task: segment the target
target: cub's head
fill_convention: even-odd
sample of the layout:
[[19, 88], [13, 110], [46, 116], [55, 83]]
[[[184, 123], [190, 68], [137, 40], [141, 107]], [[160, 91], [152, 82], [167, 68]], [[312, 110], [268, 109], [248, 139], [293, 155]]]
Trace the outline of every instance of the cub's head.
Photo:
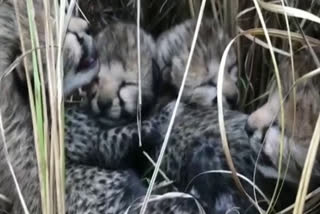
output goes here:
[[97, 76], [100, 66], [98, 58], [97, 50], [96, 46], [92, 37], [88, 32], [88, 25], [83, 19], [77, 18], [72, 18], [68, 26], [68, 30], [63, 48], [64, 58], [63, 57], [65, 75], [64, 78], [64, 95], [66, 96], [73, 92], [74, 90], [85, 86], [91, 83], [93, 79]]
[[[294, 95], [292, 89], [293, 85], [290, 61], [291, 60], [287, 59], [282, 61], [279, 67], [282, 79], [283, 93], [285, 100], [283, 104], [284, 110], [284, 151], [283, 156], [285, 165], [291, 155], [291, 160], [288, 173], [289, 177], [298, 179], [303, 168], [307, 152], [315, 127], [320, 110], [320, 95], [319, 76], [300, 82], [295, 85], [296, 94]], [[249, 135], [253, 134], [257, 131], [261, 131], [265, 134], [264, 139], [265, 143], [263, 148], [265, 153], [276, 166], [278, 164], [280, 140], [281, 138], [280, 104], [278, 92], [275, 90], [270, 94], [268, 102], [254, 112], [249, 116], [246, 128]], [[309, 52], [307, 51], [301, 51], [294, 57], [295, 67], [295, 73], [296, 79], [317, 68]], [[314, 174], [320, 177], [320, 168], [319, 164], [320, 158], [318, 154], [318, 160], [314, 168]], [[318, 48], [317, 53], [320, 53]]]
[[[135, 118], [137, 111], [139, 88], [138, 84], [139, 82], [138, 51], [137, 40], [137, 27], [132, 24], [117, 23], [108, 26], [96, 37], [98, 51], [100, 58], [101, 66], [96, 83], [92, 85], [89, 93], [91, 98], [91, 105], [94, 112], [107, 120], [111, 120], [115, 121], [124, 120], [128, 121], [130, 119]], [[153, 105], [156, 94], [157, 79], [156, 75], [157, 66], [153, 63], [153, 58], [155, 50], [155, 45], [151, 36], [141, 29], [140, 33], [141, 75], [142, 110], [143, 112]]]
[[[99, 70], [99, 65], [97, 52], [95, 44], [93, 39], [88, 32], [89, 27], [87, 23], [82, 19], [73, 16], [68, 24], [67, 32], [63, 46], [63, 57], [64, 79], [64, 95], [66, 96], [70, 95], [73, 91], [86, 85], [90, 83], [96, 76]], [[24, 83], [21, 85], [25, 86], [26, 84], [25, 68], [22, 62], [16, 69], [19, 82]], [[32, 77], [32, 58], [30, 54], [27, 56], [27, 60], [29, 67], [29, 73]], [[45, 49], [41, 49], [43, 68], [45, 69], [47, 68], [45, 56]], [[42, 46], [46, 45], [43, 39], [44, 36], [44, 32], [39, 32], [40, 41]], [[48, 76], [46, 70], [44, 73], [44, 80], [47, 85]], [[30, 46], [30, 41], [26, 40], [27, 43], [26, 46]]]
[[[216, 105], [217, 99], [217, 81], [220, 62], [223, 52], [229, 41], [227, 34], [221, 29], [214, 26], [214, 20], [204, 19], [201, 24], [200, 30], [189, 70], [184, 90], [183, 99], [185, 101], [202, 105]], [[189, 20], [173, 28], [159, 37], [157, 44], [158, 53], [157, 57], [160, 67], [163, 71], [163, 76], [164, 82], [168, 83], [174, 87], [177, 92], [180, 87], [190, 51], [193, 37], [196, 25], [196, 20]], [[238, 91], [236, 86], [237, 76], [237, 65], [236, 56], [233, 50], [229, 54], [226, 66], [226, 71], [224, 75], [223, 92], [223, 97], [225, 106], [232, 106], [237, 103]]]

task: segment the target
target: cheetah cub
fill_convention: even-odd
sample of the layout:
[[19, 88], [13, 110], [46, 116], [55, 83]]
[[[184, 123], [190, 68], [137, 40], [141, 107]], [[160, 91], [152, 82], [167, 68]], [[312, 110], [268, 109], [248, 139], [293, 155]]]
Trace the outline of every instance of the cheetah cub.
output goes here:
[[[136, 26], [131, 24], [117, 23], [109, 26], [96, 37], [97, 50], [101, 64], [97, 79], [93, 81], [88, 91], [90, 98], [90, 105], [85, 107], [77, 106], [72, 106], [67, 109], [66, 116], [66, 134], [65, 138], [67, 161], [67, 178], [66, 182], [67, 204], [67, 213], [100, 213], [121, 214], [129, 210], [129, 213], [138, 213], [143, 197], [146, 193], [146, 188], [137, 174], [137, 169], [143, 164], [140, 160], [142, 150], [152, 153], [153, 148], [161, 142], [159, 133], [168, 122], [174, 105], [169, 105], [162, 109], [160, 114], [142, 122], [141, 127], [142, 147], [139, 146], [138, 129], [136, 122], [132, 120], [136, 114], [138, 83]], [[152, 57], [155, 51], [155, 45], [153, 39], [141, 29], [141, 58], [142, 94], [143, 100], [142, 113], [146, 110], [156, 97], [155, 89], [156, 79], [153, 62]], [[171, 198], [159, 200], [154, 200], [149, 203], [147, 213], [165, 213], [169, 212], [177, 214], [198, 213], [198, 209], [193, 199]]]
[[[192, 103], [197, 103], [203, 105], [216, 105], [217, 99], [217, 83], [218, 71], [222, 55], [229, 39], [227, 35], [221, 28], [214, 26], [214, 21], [210, 19], [204, 19], [202, 21], [195, 48], [190, 67], [184, 90], [183, 100]], [[176, 94], [180, 87], [187, 62], [190, 51], [196, 25], [196, 20], [188, 20], [161, 34], [157, 40], [157, 60], [162, 71], [162, 76], [164, 83], [174, 88]], [[225, 106], [232, 106], [236, 105], [238, 92], [236, 85], [237, 75], [237, 66], [236, 55], [232, 49], [226, 64], [226, 71], [224, 76], [223, 89], [223, 97]]]
[[[6, 211], [16, 214], [24, 213], [23, 207], [8, 165], [8, 158], [13, 169], [23, 197], [30, 213], [37, 214], [41, 213], [41, 204], [40, 189], [37, 160], [32, 127], [32, 118], [29, 104], [26, 75], [27, 72], [33, 79], [32, 54], [27, 54], [25, 58], [29, 65], [27, 71], [21, 62], [13, 71], [6, 74], [7, 69], [19, 58], [22, 53], [19, 32], [24, 36], [26, 50], [31, 50], [30, 32], [26, 1], [16, 1], [18, 7], [20, 12], [19, 20], [21, 25], [19, 30], [18, 22], [14, 5], [14, 1], [10, 0], [0, 1], [0, 74], [1, 78], [0, 87], [0, 105], [1, 117], [3, 124], [5, 136], [5, 143], [3, 138], [0, 139], [0, 193], [8, 197], [12, 202], [11, 206], [5, 206], [4, 211], [0, 200], [0, 212]], [[87, 25], [85, 21], [72, 16], [71, 24], [68, 28], [66, 39], [63, 46], [64, 50], [64, 67], [66, 71], [66, 78], [77, 83], [76, 87], [80, 87], [91, 81], [95, 76], [99, 70], [99, 64], [95, 55], [96, 50], [93, 44], [93, 39], [87, 32]], [[35, 9], [34, 17], [36, 22], [36, 28], [38, 29], [39, 45], [44, 48], [46, 36], [43, 30], [46, 29], [44, 19], [44, 8], [43, 1], [35, 0], [33, 2]], [[43, 60], [43, 71], [45, 82], [45, 88], [48, 89], [47, 80], [48, 73], [47, 69], [46, 60]], [[70, 93], [73, 89], [73, 83], [68, 81], [71, 87], [65, 92]], [[7, 146], [8, 154], [7, 160], [4, 144]], [[45, 53], [41, 50], [42, 58], [45, 59]], [[55, 23], [50, 23], [49, 26], [55, 27]]]
[[[283, 169], [287, 166], [289, 160], [290, 160], [287, 174], [285, 178], [292, 181], [297, 184], [299, 181], [311, 139], [316, 125], [316, 121], [320, 111], [320, 88], [319, 84], [320, 78], [316, 76], [295, 85], [296, 96], [294, 97], [292, 87], [294, 83], [292, 76], [290, 63], [290, 59], [283, 59], [279, 66], [281, 77], [281, 82], [283, 87], [284, 107], [284, 114], [285, 118], [284, 125], [284, 134]], [[279, 146], [281, 137], [280, 104], [278, 91], [274, 90], [269, 96], [268, 101], [262, 106], [250, 115], [246, 128], [249, 135], [253, 136], [258, 133], [263, 133], [264, 145], [264, 151], [274, 165], [276, 170], [278, 165], [279, 157]], [[317, 68], [316, 64], [308, 50], [300, 50], [294, 54], [295, 70], [295, 80], [309, 72]], [[311, 184], [318, 185], [317, 181], [320, 175], [320, 167], [319, 163], [320, 159], [319, 150], [313, 170], [313, 176]], [[318, 57], [320, 56], [320, 49], [316, 46], [314, 49]], [[270, 176], [278, 175], [273, 172], [269, 172]]]

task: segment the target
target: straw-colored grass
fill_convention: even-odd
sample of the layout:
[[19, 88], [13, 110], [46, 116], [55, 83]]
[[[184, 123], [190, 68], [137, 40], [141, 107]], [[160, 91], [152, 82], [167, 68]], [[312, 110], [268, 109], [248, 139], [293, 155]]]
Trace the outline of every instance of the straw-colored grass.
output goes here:
[[188, 58], [187, 63], [181, 84], [176, 102], [173, 111], [168, 127], [159, 155], [153, 174], [150, 183], [145, 197], [143, 203], [142, 207], [140, 211], [140, 214], [144, 214], [146, 210], [147, 206], [149, 200], [160, 168], [169, 139], [173, 126], [175, 117], [177, 113], [180, 101], [181, 101], [182, 96], [184, 87], [190, 66], [198, 35], [206, 3], [206, 0], [203, 0], [201, 6], [194, 35], [191, 46], [190, 52]]
[[[66, 1], [60, 1], [60, 7], [46, 0], [43, 0], [44, 11], [43, 12], [43, 21], [44, 25], [39, 26], [35, 19], [35, 10], [32, 0], [26, 0], [28, 16], [30, 38], [20, 37], [22, 52], [23, 56], [31, 53], [32, 61], [32, 65], [29, 65], [25, 57], [24, 63], [27, 79], [29, 95], [29, 100], [32, 116], [34, 134], [35, 146], [38, 163], [38, 167], [41, 195], [41, 205], [43, 213], [65, 213], [64, 201], [64, 163], [63, 124], [62, 81], [63, 76], [62, 69], [62, 47], [66, 30], [65, 9], [66, 5]], [[44, 47], [40, 47], [40, 37], [38, 33], [40, 30], [45, 32], [45, 42]], [[22, 11], [19, 11], [15, 0], [15, 6], [19, 28], [21, 32], [21, 29], [19, 18]], [[31, 42], [31, 46], [32, 50], [26, 50], [26, 39]], [[32, 82], [28, 72], [32, 66]], [[68, 14], [70, 18], [73, 7], [70, 8]], [[48, 98], [45, 91], [48, 90]], [[25, 213], [28, 213], [26, 206]], [[72, 1], [71, 5], [74, 5], [74, 1]], [[53, 24], [52, 20], [57, 20]], [[44, 29], [38, 29], [44, 27]]]

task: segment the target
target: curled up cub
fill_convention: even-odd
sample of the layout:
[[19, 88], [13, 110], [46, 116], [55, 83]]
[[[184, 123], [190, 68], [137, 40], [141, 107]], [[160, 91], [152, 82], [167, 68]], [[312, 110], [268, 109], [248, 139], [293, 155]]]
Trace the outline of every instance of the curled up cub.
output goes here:
[[[281, 77], [281, 82], [283, 87], [284, 109], [284, 132], [283, 168], [287, 165], [290, 159], [288, 171], [285, 178], [298, 184], [300, 178], [311, 139], [315, 129], [316, 123], [320, 110], [320, 98], [319, 75], [297, 83], [293, 89], [294, 83], [290, 69], [290, 59], [283, 59], [279, 66]], [[281, 136], [280, 104], [278, 91], [275, 88], [270, 94], [267, 102], [262, 106], [250, 115], [246, 128], [247, 132], [252, 136], [258, 133], [263, 133], [265, 142], [264, 150], [270, 160], [274, 165], [278, 165], [279, 155], [279, 147]], [[296, 52], [294, 56], [295, 68], [295, 81], [311, 71], [317, 68], [317, 67], [308, 49], [304, 49]], [[311, 186], [318, 185], [317, 181], [320, 175], [320, 167], [319, 163], [320, 157], [318, 152], [316, 162], [313, 168], [313, 177], [311, 180]], [[314, 47], [315, 54], [319, 57], [320, 51], [319, 47]], [[295, 97], [292, 91], [295, 90]], [[272, 176], [271, 171], [269, 176]]]
[[[13, 1], [9, 0], [0, 2], [0, 72], [1, 77], [0, 90], [0, 107], [5, 136], [5, 141], [8, 151], [8, 159], [12, 166], [27, 207], [30, 213], [36, 214], [41, 213], [41, 207], [38, 176], [37, 162], [34, 144], [31, 115], [29, 107], [29, 103], [26, 84], [25, 70], [23, 66], [19, 65], [14, 71], [4, 76], [4, 72], [21, 54], [20, 42], [15, 10], [14, 11]], [[64, 66], [70, 71], [65, 75], [77, 83], [76, 87], [80, 87], [95, 76], [98, 71], [98, 65], [95, 48], [92, 42], [93, 39], [87, 33], [87, 23], [80, 19], [75, 18], [72, 22], [72, 28], [69, 28], [64, 48], [66, 53], [64, 57], [66, 63]], [[18, 196], [14, 182], [8, 167], [8, 160], [6, 159], [3, 138], [0, 138], [0, 193], [8, 197], [12, 203], [10, 209], [11, 213], [18, 214], [23, 213], [21, 202]], [[28, 17], [26, 13], [26, 1], [17, 1], [17, 5], [20, 11], [21, 30], [26, 39], [25, 44], [28, 51], [31, 47], [31, 41], [28, 40], [29, 36]], [[34, 1], [36, 23], [38, 24], [39, 40], [40, 45], [44, 46], [45, 42], [43, 29], [45, 29], [42, 18], [43, 12], [43, 1]], [[32, 65], [31, 56], [27, 57], [28, 64]], [[32, 78], [32, 66], [27, 71]], [[44, 70], [44, 75], [46, 79], [46, 70]], [[42, 67], [46, 68], [46, 64]]]

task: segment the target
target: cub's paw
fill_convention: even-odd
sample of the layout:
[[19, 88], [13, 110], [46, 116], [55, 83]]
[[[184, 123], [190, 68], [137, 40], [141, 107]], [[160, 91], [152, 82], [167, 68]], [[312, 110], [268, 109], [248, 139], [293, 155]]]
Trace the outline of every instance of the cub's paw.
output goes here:
[[[160, 115], [164, 115], [168, 117], [169, 120], [172, 117], [175, 106], [177, 102], [175, 101], [177, 100], [173, 101], [172, 101], [161, 109], [160, 114]], [[178, 117], [183, 114], [185, 108], [184, 103], [180, 102], [176, 112], [175, 117]]]
[[64, 79], [64, 95], [66, 96], [70, 95], [73, 91], [77, 89], [85, 86], [91, 83], [96, 77], [98, 73], [99, 69], [99, 63], [97, 51], [94, 41], [93, 37], [89, 33], [89, 27], [86, 21], [80, 18], [72, 17], [69, 23], [64, 45], [63, 50], [64, 55], [63, 56], [65, 76]]

